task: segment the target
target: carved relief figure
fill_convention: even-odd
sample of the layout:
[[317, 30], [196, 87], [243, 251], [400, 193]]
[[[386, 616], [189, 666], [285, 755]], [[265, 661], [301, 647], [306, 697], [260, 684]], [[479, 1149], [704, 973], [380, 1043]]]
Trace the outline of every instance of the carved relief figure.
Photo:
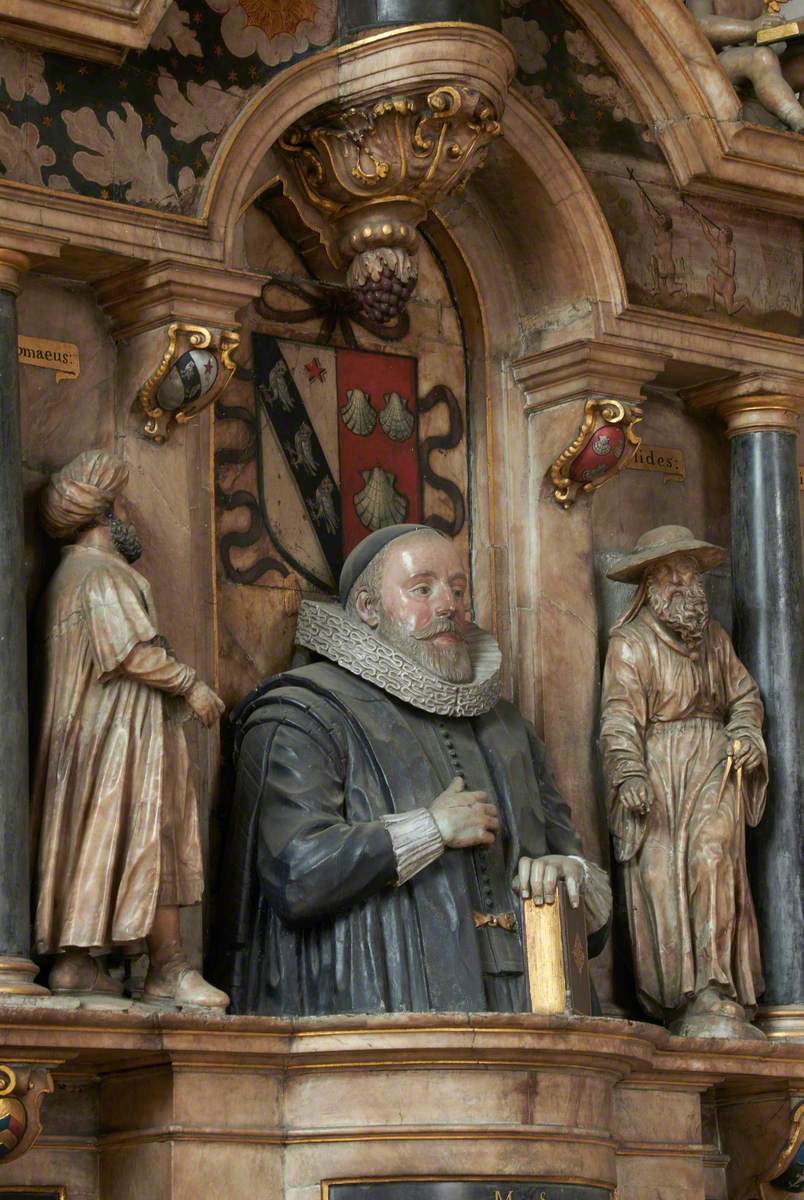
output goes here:
[[693, 211], [705, 237], [715, 253], [711, 261], [712, 270], [707, 276], [708, 309], [713, 312], [717, 307], [717, 300], [721, 301], [728, 315], [734, 315], [749, 304], [748, 298], [743, 295], [738, 297], [736, 293], [736, 251], [733, 244], [733, 231], [730, 227], [718, 225], [686, 201], [686, 205]]
[[654, 252], [651, 256], [649, 265], [652, 293], [669, 298], [678, 294], [686, 295], [687, 289], [684, 277], [684, 260], [675, 261], [673, 249], [673, 221], [669, 214], [660, 209], [636, 180], [632, 170], [628, 173], [639, 189], [643, 210], [652, 230], [654, 239]]
[[612, 632], [604, 676], [601, 736], [605, 771], [610, 791], [609, 816], [616, 856], [623, 868], [638, 994], [643, 1007], [683, 1036], [763, 1036], [747, 1020], [763, 990], [756, 921], [746, 868], [745, 824], [756, 825], [763, 815], [767, 786], [767, 757], [762, 735], [763, 708], [756, 684], [737, 657], [728, 635], [709, 615], [701, 574], [726, 558], [721, 548], [698, 540], [684, 527], [665, 525], [642, 535], [634, 552], [617, 564], [608, 577], [640, 585], [631, 606]]
[[426, 526], [401, 525], [371, 533], [347, 558], [340, 581], [340, 603], [304, 601], [296, 640], [320, 660], [265, 681], [236, 710], [237, 788], [223, 871], [229, 896], [223, 977], [232, 984], [234, 1011], [298, 1014], [440, 1010], [521, 1011], [526, 1005], [515, 889], [552, 904], [558, 879], [566, 879], [571, 904], [586, 903], [595, 954], [604, 940], [611, 898], [605, 873], [580, 858], [580, 841], [550, 773], [543, 746], [512, 704], [500, 699], [500, 652], [496, 642], [467, 619], [467, 571], [452, 541]]
[[[687, 6], [699, 22], [706, 36], [716, 50], [722, 67], [733, 84], [750, 84], [758, 100], [768, 112], [795, 131], [804, 132], [804, 110], [794, 91], [801, 86], [800, 60], [793, 60], [789, 81], [786, 76], [778, 55], [785, 50], [785, 43], [778, 43], [775, 47], [755, 45], [757, 32], [783, 25], [786, 19], [781, 13], [768, 13], [762, 0], [687, 0]], [[792, 71], [796, 71], [798, 77], [793, 78]]]
[[208, 728], [218, 720], [224, 705], [191, 667], [176, 660], [160, 635], [148, 581], [132, 567], [142, 548], [123, 499], [129, 469], [119, 457], [95, 449], [83, 453], [52, 477], [42, 497], [41, 517], [48, 534], [68, 543], [43, 601], [41, 657], [45, 670], [44, 708], [33, 790], [35, 821], [39, 828], [35, 939], [38, 954], [56, 956], [48, 984], [57, 993], [116, 996], [123, 987], [105, 971], [102, 955], [113, 947], [131, 947], [146, 938], [150, 957], [144, 997], [150, 1003], [225, 1008], [229, 997], [207, 983], [186, 961], [179, 928], [179, 908], [199, 902], [204, 888], [196, 798], [181, 721], [194, 714]]

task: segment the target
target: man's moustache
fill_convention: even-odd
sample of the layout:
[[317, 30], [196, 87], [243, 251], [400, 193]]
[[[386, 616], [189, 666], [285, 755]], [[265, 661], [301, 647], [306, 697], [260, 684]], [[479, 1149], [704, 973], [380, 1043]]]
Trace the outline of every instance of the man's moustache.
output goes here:
[[463, 630], [456, 620], [448, 618], [436, 618], [423, 629], [417, 633], [412, 634], [415, 639], [424, 641], [432, 640], [442, 634], [447, 633], [454, 634], [465, 642], [465, 635]]

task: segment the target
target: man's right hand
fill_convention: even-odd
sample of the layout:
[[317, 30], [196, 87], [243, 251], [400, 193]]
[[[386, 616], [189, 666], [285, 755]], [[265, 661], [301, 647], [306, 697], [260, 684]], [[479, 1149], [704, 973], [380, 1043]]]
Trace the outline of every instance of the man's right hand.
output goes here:
[[455, 777], [447, 789], [438, 796], [429, 810], [438, 827], [446, 848], [462, 848], [493, 843], [500, 824], [499, 816], [495, 806], [486, 802], [488, 798], [484, 791], [465, 791], [465, 781], [460, 777]]
[[635, 777], [626, 779], [620, 786], [618, 792], [618, 799], [627, 810], [642, 815], [649, 813], [654, 801], [653, 791], [650, 784], [646, 779]]
[[217, 695], [207, 684], [200, 680], [196, 680], [189, 691], [185, 694], [184, 699], [195, 715], [205, 727], [209, 728], [217, 722], [225, 710], [224, 702]]
[[770, 13], [766, 13], [751, 22], [752, 30], [757, 33], [765, 29], [774, 28], [786, 23], [787, 18], [779, 13], [774, 14]]

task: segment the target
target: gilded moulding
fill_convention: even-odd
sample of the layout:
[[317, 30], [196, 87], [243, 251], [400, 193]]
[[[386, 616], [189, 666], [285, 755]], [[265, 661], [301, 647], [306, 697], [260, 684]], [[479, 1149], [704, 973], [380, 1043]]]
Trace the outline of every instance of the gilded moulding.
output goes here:
[[283, 182], [288, 196], [316, 216], [316, 226], [333, 265], [346, 269], [346, 281], [363, 309], [373, 320], [383, 323], [396, 320], [416, 287], [417, 227], [431, 209], [448, 196], [461, 190], [484, 160], [491, 143], [501, 132], [499, 108], [478, 90], [461, 82], [446, 82], [436, 87], [407, 91], [339, 109], [320, 109], [290, 128], [278, 141], [287, 169]]
[[606, 483], [630, 463], [641, 443], [641, 436], [635, 432], [635, 425], [644, 418], [642, 410], [639, 406], [607, 398], [591, 398], [586, 401], [583, 420], [577, 436], [556, 459], [549, 469], [549, 477], [554, 487], [554, 499], [565, 509], [571, 508], [580, 493], [591, 493]]
[[53, 1092], [54, 1084], [49, 1070], [42, 1066], [0, 1065], [0, 1165], [4, 1165], [25, 1154], [33, 1145], [41, 1133], [40, 1108], [44, 1096]]
[[145, 438], [161, 444], [166, 440], [173, 423], [185, 424], [218, 398], [231, 380], [236, 366], [233, 356], [240, 343], [240, 334], [231, 330], [221, 331], [214, 345], [212, 332], [207, 327], [186, 323], [174, 322], [167, 329], [168, 344], [159, 365], [140, 388], [137, 398], [146, 416], [143, 431]]
[[770, 1167], [758, 1180], [759, 1194], [761, 1200], [771, 1200], [804, 1195], [804, 1101], [800, 1101], [794, 1107], [790, 1115], [790, 1129], [786, 1143]]

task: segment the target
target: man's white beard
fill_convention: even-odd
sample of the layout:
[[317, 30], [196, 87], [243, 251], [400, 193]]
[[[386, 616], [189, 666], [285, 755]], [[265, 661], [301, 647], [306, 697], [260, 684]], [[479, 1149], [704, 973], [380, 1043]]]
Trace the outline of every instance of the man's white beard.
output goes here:
[[474, 671], [470, 653], [465, 641], [453, 644], [438, 644], [432, 639], [439, 633], [450, 632], [463, 639], [463, 633], [456, 621], [449, 618], [436, 618], [417, 636], [411, 635], [397, 621], [391, 620], [381, 608], [377, 634], [380, 639], [416, 663], [429, 673], [447, 682], [456, 683], [466, 683], [472, 680]]
[[674, 631], [688, 645], [693, 645], [701, 640], [709, 624], [709, 609], [702, 578], [698, 576], [691, 584], [682, 588], [672, 584], [661, 584], [649, 577], [647, 584], [648, 604], [655, 616]]

